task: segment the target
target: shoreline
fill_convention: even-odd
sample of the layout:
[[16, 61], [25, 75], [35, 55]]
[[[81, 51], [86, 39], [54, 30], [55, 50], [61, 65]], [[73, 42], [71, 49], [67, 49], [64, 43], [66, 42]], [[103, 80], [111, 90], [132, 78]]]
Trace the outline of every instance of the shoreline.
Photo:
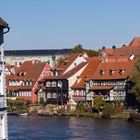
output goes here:
[[119, 114], [112, 115], [108, 117], [104, 117], [100, 114], [96, 113], [92, 113], [86, 112], [88, 113], [57, 113], [59, 114], [55, 113], [29, 113], [26, 115], [20, 115], [20, 113], [8, 113], [9, 116], [35, 116], [50, 117], [56, 117], [54, 116], [59, 117], [79, 117], [88, 118], [99, 119], [103, 119], [114, 120], [112, 119], [116, 120], [120, 120], [129, 121], [131, 120], [130, 117], [131, 116]]

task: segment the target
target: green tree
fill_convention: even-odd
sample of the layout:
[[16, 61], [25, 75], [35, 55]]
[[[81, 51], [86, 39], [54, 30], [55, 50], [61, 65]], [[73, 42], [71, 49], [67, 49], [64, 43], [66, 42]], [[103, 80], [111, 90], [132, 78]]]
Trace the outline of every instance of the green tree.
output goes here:
[[97, 51], [93, 50], [85, 50], [85, 51], [89, 57], [98, 56], [99, 56], [99, 53]]
[[84, 50], [81, 44], [76, 45], [73, 49], [72, 52], [73, 53], [83, 53], [84, 51]]
[[45, 105], [45, 102], [43, 97], [40, 98], [40, 103], [41, 105]]
[[132, 91], [135, 95], [138, 102], [140, 102], [140, 56], [136, 61], [133, 68], [131, 81], [135, 84], [134, 85], [132, 89]]
[[105, 101], [103, 101], [101, 97], [98, 96], [94, 98], [94, 109], [101, 110], [102, 106], [103, 107], [105, 103]]
[[66, 57], [61, 57], [57, 59], [56, 66], [58, 67], [65, 62]]
[[114, 114], [115, 111], [113, 103], [105, 103], [105, 105], [102, 110], [102, 116], [107, 118]]
[[99, 56], [99, 53], [97, 51], [93, 50], [88, 50], [83, 48], [81, 44], [76, 45], [73, 49], [72, 52], [73, 53], [88, 53], [86, 54], [90, 57], [96, 56]]

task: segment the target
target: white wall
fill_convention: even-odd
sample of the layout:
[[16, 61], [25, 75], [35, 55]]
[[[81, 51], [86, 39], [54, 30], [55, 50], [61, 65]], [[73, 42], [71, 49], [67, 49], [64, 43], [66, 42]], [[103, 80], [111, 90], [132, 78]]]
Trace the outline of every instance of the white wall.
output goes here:
[[[80, 58], [80, 54], [71, 65], [66, 69], [64, 73], [65, 73], [72, 69], [76, 66], [83, 62], [87, 62], [87, 61], [82, 55]], [[75, 64], [76, 64], [76, 65], [75, 66]]]
[[69, 96], [72, 97], [73, 93], [73, 89], [72, 91], [70, 87], [76, 82], [77, 76], [81, 76], [80, 75], [83, 71], [87, 65], [87, 63], [85, 66], [78, 71], [76, 71], [78, 72], [74, 74], [74, 75], [69, 78], [68, 77], [69, 87]]
[[[5, 56], [5, 62], [12, 65], [16, 65], [15, 64], [16, 61], [19, 65], [20, 61], [22, 63], [25, 61], [39, 60], [43, 62], [44, 61], [45, 62], [50, 61], [50, 65], [51, 67], [54, 66], [54, 61], [52, 60], [52, 56], [51, 55], [47, 56], [48, 55], [44, 56]], [[56, 58], [55, 58], [57, 62], [57, 59], [65, 55], [56, 55]]]

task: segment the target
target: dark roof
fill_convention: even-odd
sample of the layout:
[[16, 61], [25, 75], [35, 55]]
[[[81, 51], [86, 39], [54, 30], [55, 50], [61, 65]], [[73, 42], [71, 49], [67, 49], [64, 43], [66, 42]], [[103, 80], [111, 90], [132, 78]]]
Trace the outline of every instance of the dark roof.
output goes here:
[[39, 55], [37, 56], [42, 55], [61, 55], [70, 53], [72, 50], [73, 49], [47, 49], [49, 50], [45, 49], [41, 49], [43, 50], [5, 50], [5, 56], [30, 56], [28, 55], [33, 56]]
[[0, 16], [0, 26], [4, 27], [2, 28], [8, 27], [8, 25]]

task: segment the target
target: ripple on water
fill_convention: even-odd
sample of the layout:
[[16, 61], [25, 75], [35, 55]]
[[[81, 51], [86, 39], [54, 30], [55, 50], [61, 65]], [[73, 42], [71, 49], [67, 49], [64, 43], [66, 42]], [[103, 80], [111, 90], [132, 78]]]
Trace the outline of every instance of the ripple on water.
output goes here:
[[140, 123], [130, 123], [126, 121], [116, 120], [95, 119], [89, 118], [66, 117], [45, 117], [31, 116], [27, 117], [15, 116], [10, 116], [8, 117], [9, 121], [9, 140], [133, 140], [140, 140]]

